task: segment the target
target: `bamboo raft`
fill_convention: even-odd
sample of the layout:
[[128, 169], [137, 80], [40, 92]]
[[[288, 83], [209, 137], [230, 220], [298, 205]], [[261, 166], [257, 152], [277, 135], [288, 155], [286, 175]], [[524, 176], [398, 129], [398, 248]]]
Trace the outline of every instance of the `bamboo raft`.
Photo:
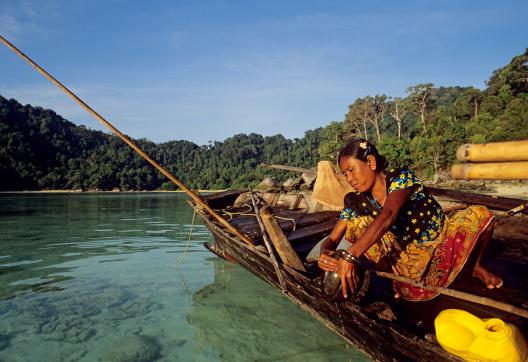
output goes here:
[[[219, 257], [238, 263], [260, 278], [281, 290], [286, 296], [317, 319], [324, 325], [369, 355], [376, 360], [423, 360], [446, 361], [459, 359], [444, 350], [437, 344], [434, 336], [433, 321], [440, 311], [449, 308], [463, 309], [482, 318], [497, 317], [514, 324], [526, 335], [528, 328], [527, 319], [489, 306], [474, 303], [444, 295], [427, 302], [410, 302], [394, 299], [388, 282], [370, 272], [364, 279], [361, 298], [341, 302], [328, 302], [321, 290], [321, 272], [314, 263], [309, 263], [305, 259], [311, 248], [331, 231], [340, 212], [325, 210], [314, 202], [309, 194], [288, 195], [271, 192], [259, 195], [265, 200], [279, 227], [301, 260], [304, 270], [286, 265], [265, 244], [265, 234], [254, 213], [248, 192], [241, 190], [209, 195], [203, 199], [228, 222], [252, 241], [251, 245], [229, 232], [198, 205], [191, 203], [204, 223], [214, 236], [214, 244], [204, 244], [208, 249]], [[492, 242], [485, 257], [488, 269], [504, 278], [504, 285], [501, 289], [487, 290], [482, 283], [468, 275], [461, 274], [450, 287], [476, 296], [510, 304], [525, 311], [528, 306], [528, 290], [525, 276], [528, 275], [528, 217], [524, 208], [519, 216], [505, 217], [503, 212], [527, 201], [517, 199], [501, 198], [449, 190], [429, 188], [447, 212], [472, 204], [484, 204], [497, 213], [497, 222]]]

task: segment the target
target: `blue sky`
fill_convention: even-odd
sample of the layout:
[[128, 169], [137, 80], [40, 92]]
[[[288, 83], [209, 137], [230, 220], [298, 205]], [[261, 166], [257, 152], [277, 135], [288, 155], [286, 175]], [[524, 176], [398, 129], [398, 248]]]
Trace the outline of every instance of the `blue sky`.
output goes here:
[[[0, 33], [48, 71], [123, 132], [137, 138], [147, 138], [156, 142], [185, 139], [202, 145], [213, 139], [219, 141], [238, 133], [282, 134], [289, 138], [302, 137], [305, 130], [323, 126], [332, 121], [340, 121], [355, 98], [378, 94], [404, 96], [406, 87], [428, 81], [437, 86], [472, 86], [483, 88], [492, 71], [506, 64], [528, 46], [528, 1], [417, 0], [413, 1], [320, 1], [300, 0], [208, 1], [40, 0], [0, 0]], [[0, 49], [0, 95], [37, 106], [52, 109], [70, 121], [97, 129], [104, 129], [82, 109], [42, 76], [2, 45]]]

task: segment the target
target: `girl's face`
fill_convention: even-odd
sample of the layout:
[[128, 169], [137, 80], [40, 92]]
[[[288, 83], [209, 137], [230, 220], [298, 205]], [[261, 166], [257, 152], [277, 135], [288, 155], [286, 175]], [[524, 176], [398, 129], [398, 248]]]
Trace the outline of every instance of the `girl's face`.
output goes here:
[[366, 162], [355, 158], [351, 156], [345, 156], [340, 159], [339, 166], [342, 173], [346, 178], [347, 182], [358, 192], [370, 192], [374, 185], [376, 178], [376, 161], [375, 156], [369, 155]]

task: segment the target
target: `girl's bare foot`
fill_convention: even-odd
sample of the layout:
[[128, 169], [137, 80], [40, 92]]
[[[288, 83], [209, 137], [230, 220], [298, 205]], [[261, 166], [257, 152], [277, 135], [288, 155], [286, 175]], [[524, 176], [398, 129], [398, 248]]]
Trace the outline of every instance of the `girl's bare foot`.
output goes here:
[[499, 277], [493, 274], [483, 267], [479, 265], [476, 265], [473, 271], [472, 276], [478, 278], [485, 284], [488, 289], [500, 288], [503, 284], [503, 280]]

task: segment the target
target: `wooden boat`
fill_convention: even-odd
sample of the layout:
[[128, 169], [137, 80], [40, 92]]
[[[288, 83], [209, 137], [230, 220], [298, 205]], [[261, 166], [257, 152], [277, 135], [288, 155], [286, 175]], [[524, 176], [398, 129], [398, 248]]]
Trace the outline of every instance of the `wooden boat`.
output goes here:
[[[218, 256], [238, 263], [265, 281], [282, 290], [285, 295], [329, 328], [376, 360], [432, 360], [436, 361], [457, 360], [455, 356], [448, 353], [437, 344], [434, 335], [433, 320], [440, 311], [447, 308], [460, 308], [481, 317], [498, 317], [516, 325], [526, 335], [528, 324], [526, 319], [489, 307], [442, 295], [428, 302], [409, 302], [393, 298], [387, 281], [367, 272], [359, 296], [347, 301], [337, 302], [328, 301], [321, 289], [321, 273], [314, 263], [304, 263], [306, 271], [299, 271], [280, 262], [277, 269], [262, 242], [263, 236], [255, 216], [249, 206], [247, 191], [229, 191], [204, 197], [209, 206], [224, 215], [225, 219], [253, 241], [254, 247], [231, 233], [201, 207], [191, 203], [204, 223], [213, 234], [215, 242], [204, 246]], [[509, 303], [522, 308], [527, 308], [528, 242], [528, 215], [518, 215], [513, 217], [498, 217], [492, 244], [488, 248], [491, 252], [487, 266], [492, 271], [502, 276], [505, 282], [501, 289], [488, 290], [480, 283], [468, 276], [460, 275], [450, 287], [455, 289]], [[270, 206], [281, 228], [298, 255], [303, 260], [314, 245], [330, 232], [338, 216], [338, 211], [329, 211], [314, 203], [309, 194], [288, 195], [270, 191], [261, 195]], [[456, 209], [467, 203], [484, 204], [495, 210], [507, 210], [526, 202], [526, 200], [499, 198], [457, 191], [429, 188], [446, 210]]]

